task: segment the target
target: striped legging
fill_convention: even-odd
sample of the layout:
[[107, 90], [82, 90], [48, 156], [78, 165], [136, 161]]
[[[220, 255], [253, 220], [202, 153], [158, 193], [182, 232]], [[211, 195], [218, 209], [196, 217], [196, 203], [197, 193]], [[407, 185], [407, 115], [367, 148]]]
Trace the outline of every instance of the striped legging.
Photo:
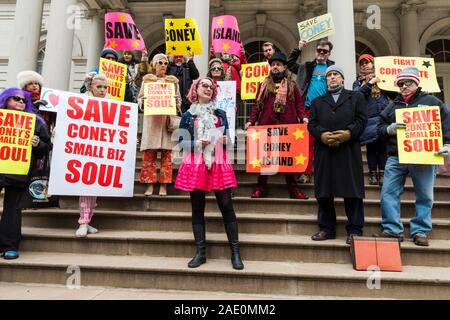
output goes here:
[[79, 200], [80, 218], [78, 221], [79, 224], [88, 224], [91, 222], [96, 204], [97, 197], [95, 196], [80, 196]]

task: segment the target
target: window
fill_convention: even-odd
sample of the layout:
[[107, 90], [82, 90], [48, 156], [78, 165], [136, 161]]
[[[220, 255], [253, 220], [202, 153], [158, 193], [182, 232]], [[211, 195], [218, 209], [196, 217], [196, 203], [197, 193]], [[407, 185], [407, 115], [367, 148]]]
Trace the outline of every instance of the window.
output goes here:
[[450, 40], [448, 39], [439, 39], [428, 43], [426, 47], [426, 54], [429, 55], [434, 58], [435, 62], [438, 63], [450, 63]]

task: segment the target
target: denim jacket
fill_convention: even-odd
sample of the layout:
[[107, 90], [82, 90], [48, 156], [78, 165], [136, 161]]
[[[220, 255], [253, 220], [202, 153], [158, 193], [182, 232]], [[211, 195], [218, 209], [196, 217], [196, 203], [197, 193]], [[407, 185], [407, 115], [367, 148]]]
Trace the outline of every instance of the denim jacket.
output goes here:
[[[180, 130], [179, 140], [179, 144], [182, 149], [186, 152], [188, 151], [193, 152], [202, 152], [201, 148], [195, 147], [194, 132], [194, 128], [195, 120], [196, 116], [194, 116], [188, 111], [183, 114], [179, 128], [184, 130]], [[217, 109], [213, 114], [218, 117], [220, 123], [219, 127], [224, 127], [224, 135], [227, 135], [229, 144], [231, 140], [229, 133], [229, 126], [225, 112], [221, 110]], [[226, 148], [226, 144], [224, 144], [224, 148]]]

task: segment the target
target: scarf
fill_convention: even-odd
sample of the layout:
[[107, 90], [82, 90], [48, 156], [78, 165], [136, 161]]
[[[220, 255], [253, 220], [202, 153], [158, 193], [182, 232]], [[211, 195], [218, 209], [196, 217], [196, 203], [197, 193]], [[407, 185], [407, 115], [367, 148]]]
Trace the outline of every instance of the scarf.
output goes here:
[[[216, 105], [211, 102], [206, 104], [202, 104], [196, 103], [192, 104], [189, 110], [188, 110], [192, 115], [197, 117], [198, 123], [197, 136], [199, 140], [210, 140], [210, 130], [216, 128], [215, 122], [214, 113], [217, 108]], [[207, 169], [210, 170], [212, 165], [214, 154], [214, 145], [211, 143], [203, 150], [204, 158]]]
[[[261, 110], [263, 106], [261, 106], [263, 98], [267, 97], [268, 93], [272, 93], [276, 94], [275, 101], [273, 107], [273, 111], [277, 114], [284, 113], [287, 101], [288, 91], [288, 80], [285, 75], [282, 79], [280, 85], [278, 88], [274, 85], [274, 80], [271, 76], [262, 82], [258, 97], [257, 98], [257, 105], [259, 105]], [[272, 92], [266, 92], [270, 90]]]
[[34, 102], [38, 100], [40, 100], [41, 90], [39, 89], [37, 89], [33, 91], [28, 91], [30, 94], [32, 102]]
[[[361, 86], [370, 81], [369, 75], [374, 74], [375, 72], [375, 68], [367, 70], [366, 71], [361, 68], [359, 70], [359, 74], [358, 79], [360, 82]], [[371, 97], [375, 98], [379, 98], [381, 93], [381, 91], [377, 84], [376, 83], [372, 86], [371, 93]]]

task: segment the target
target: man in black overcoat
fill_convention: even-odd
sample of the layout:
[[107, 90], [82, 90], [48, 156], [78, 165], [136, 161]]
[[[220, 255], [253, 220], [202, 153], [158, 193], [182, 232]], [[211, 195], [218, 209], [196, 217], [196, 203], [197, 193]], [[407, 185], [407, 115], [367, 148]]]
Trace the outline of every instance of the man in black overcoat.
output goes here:
[[364, 217], [363, 198], [365, 198], [363, 165], [359, 138], [367, 125], [367, 108], [364, 96], [360, 93], [344, 89], [344, 73], [342, 68], [338, 66], [329, 66], [326, 72], [327, 86], [327, 93], [313, 100], [311, 107], [311, 113], [308, 126], [309, 131], [315, 139], [314, 154], [314, 170], [315, 194], [318, 204], [318, 216], [319, 232], [312, 236], [312, 240], [318, 241], [336, 238], [336, 214], [334, 204], [334, 197], [344, 197], [345, 210], [348, 220], [346, 228], [347, 234], [347, 243], [349, 244], [353, 235], [362, 235], [363, 231]]

